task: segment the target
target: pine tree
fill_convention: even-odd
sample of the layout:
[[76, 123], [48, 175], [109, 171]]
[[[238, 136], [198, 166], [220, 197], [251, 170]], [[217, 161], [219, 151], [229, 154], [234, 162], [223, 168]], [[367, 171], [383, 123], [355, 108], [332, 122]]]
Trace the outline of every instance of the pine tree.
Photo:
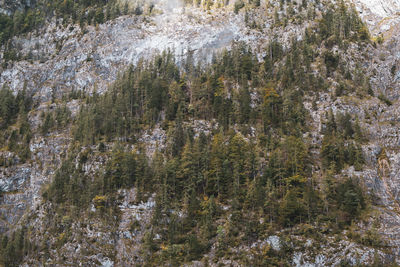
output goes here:
[[265, 131], [270, 127], [277, 127], [281, 121], [280, 117], [282, 113], [281, 106], [282, 108], [282, 101], [280, 95], [272, 88], [266, 88], [264, 92], [263, 102], [262, 107], [262, 112], [264, 127], [264, 131]]
[[223, 168], [223, 164], [225, 160], [225, 149], [223, 145], [223, 137], [221, 133], [219, 133], [214, 135], [213, 140], [211, 145], [210, 166], [206, 183], [206, 194], [210, 196], [212, 195], [219, 196], [222, 192], [222, 188], [221, 181], [224, 177]]

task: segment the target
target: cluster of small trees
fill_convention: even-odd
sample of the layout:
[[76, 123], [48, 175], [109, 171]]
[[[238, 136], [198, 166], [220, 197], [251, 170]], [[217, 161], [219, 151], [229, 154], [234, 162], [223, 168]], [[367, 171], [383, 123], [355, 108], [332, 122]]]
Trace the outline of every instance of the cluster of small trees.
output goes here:
[[354, 166], [356, 170], [361, 170], [364, 163], [364, 158], [360, 144], [365, 140], [358, 122], [351, 122], [351, 117], [349, 113], [343, 114], [338, 114], [337, 119], [330, 110], [323, 132], [324, 136], [322, 142], [321, 152], [322, 160], [322, 164], [325, 169], [331, 168], [337, 172], [343, 168], [345, 164], [352, 165]]
[[49, 131], [57, 129], [64, 129], [69, 125], [71, 113], [68, 107], [64, 104], [65, 105], [59, 106], [53, 111], [43, 112], [41, 114], [42, 123], [43, 122], [40, 129], [42, 135], [46, 135]]
[[27, 255], [32, 249], [32, 245], [26, 237], [27, 235], [27, 227], [23, 227], [17, 230], [18, 231], [13, 232], [11, 236], [4, 235], [0, 235], [0, 263], [4, 266], [11, 266], [9, 267], [19, 266], [19, 265], [26, 254]]
[[362, 21], [358, 15], [357, 11], [353, 8], [349, 9], [342, 0], [337, 6], [331, 5], [323, 15], [323, 17], [319, 24], [319, 34], [321, 39], [326, 40], [327, 44], [330, 46], [337, 44], [338, 45], [342, 45], [344, 41], [348, 40], [357, 41], [359, 40], [364, 41], [369, 41], [369, 32], [366, 26]]
[[0, 14], [0, 45], [5, 44], [8, 39], [15, 35], [22, 34], [31, 31], [40, 25], [44, 22], [44, 13], [39, 10], [32, 9], [28, 9], [23, 12], [19, 11], [15, 12], [12, 17], [5, 14]]
[[[0, 146], [2, 147], [7, 146], [8, 150], [16, 152], [20, 159], [20, 160], [24, 161], [28, 159], [30, 155], [29, 145], [31, 137], [31, 131], [27, 116], [32, 106], [32, 98], [26, 94], [26, 89], [20, 91], [15, 97], [11, 90], [5, 86], [0, 91]], [[14, 125], [17, 127], [10, 127]]]
[[[35, 3], [35, 5], [22, 11], [17, 11], [12, 15], [0, 14], [0, 45], [6, 44], [6, 50], [12, 53], [12, 44], [7, 42], [13, 36], [33, 31], [39, 29], [49, 18], [56, 17], [58, 22], [60, 18], [65, 26], [69, 23], [75, 24], [78, 23], [82, 28], [87, 24], [91, 25], [104, 23], [106, 21], [117, 17], [121, 15], [126, 14], [130, 11], [127, 5], [123, 7], [115, 0], [58, 0], [54, 1], [44, 0], [40, 0]], [[8, 59], [13, 60], [17, 58], [9, 54]], [[135, 14], [142, 13], [135, 10]]]
[[[88, 104], [82, 108], [80, 117], [76, 124], [75, 139], [88, 144], [93, 144], [102, 139], [110, 141], [118, 137], [133, 141], [146, 125], [154, 125], [161, 122], [165, 125], [172, 121], [178, 122], [179, 118], [185, 120], [189, 118], [214, 120], [226, 130], [237, 124], [242, 125], [250, 124], [256, 125], [262, 120], [265, 132], [278, 128], [284, 130], [285, 134], [298, 134], [305, 126], [306, 114], [302, 102], [302, 91], [295, 90], [294, 83], [288, 84], [285, 90], [274, 89], [278, 83], [277, 79], [287, 79], [272, 64], [270, 69], [264, 71], [261, 64], [257, 61], [249, 49], [240, 43], [230, 51], [225, 51], [222, 55], [215, 58], [212, 65], [203, 70], [197, 66], [187, 66], [187, 72], [183, 73], [179, 71], [170, 53], [165, 53], [157, 57], [154, 61], [129, 68], [105, 95], [101, 96], [95, 94], [87, 100]], [[271, 45], [278, 47], [273, 49], [274, 56], [281, 49], [275, 40]], [[254, 97], [261, 98], [263, 103], [256, 101]], [[246, 132], [246, 126], [241, 129]], [[257, 86], [256, 90], [250, 88]], [[309, 89], [304, 86], [303, 90]], [[253, 101], [251, 95], [253, 91]]]

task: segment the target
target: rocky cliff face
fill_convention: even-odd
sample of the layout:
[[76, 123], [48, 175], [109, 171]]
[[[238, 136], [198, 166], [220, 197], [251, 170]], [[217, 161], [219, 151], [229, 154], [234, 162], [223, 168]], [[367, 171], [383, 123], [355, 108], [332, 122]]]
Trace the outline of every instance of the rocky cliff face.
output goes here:
[[[263, 16], [263, 12], [255, 13], [253, 20], [257, 21], [261, 29], [247, 27], [245, 13], [234, 14], [231, 8], [207, 11], [197, 8], [185, 8], [180, 4], [167, 1], [156, 2], [154, 14], [145, 16], [123, 16], [95, 27], [91, 26], [83, 29], [76, 25], [62, 26], [54, 21], [37, 32], [14, 38], [13, 42], [23, 60], [9, 63], [1, 69], [0, 86], [8, 85], [14, 92], [27, 88], [34, 96], [37, 106], [28, 116], [34, 130], [41, 126], [40, 111], [53, 109], [51, 100], [73, 91], [98, 92], [103, 93], [117, 77], [119, 72], [130, 64], [137, 64], [142, 57], [152, 57], [155, 53], [170, 49], [177, 55], [177, 61], [183, 66], [186, 60], [210, 62], [212, 55], [229, 46], [234, 41], [243, 41], [250, 45], [261, 59], [267, 41], [276, 35], [284, 43], [288, 43], [292, 35], [302, 39], [304, 24], [293, 24], [283, 32], [269, 27], [273, 22], [272, 16]], [[350, 49], [361, 64], [363, 71], [369, 75], [374, 95], [382, 93], [393, 103], [389, 106], [372, 97], [362, 101], [351, 97], [333, 98], [330, 94], [320, 95], [318, 99], [311, 99], [306, 105], [312, 116], [314, 128], [311, 138], [314, 144], [320, 143], [317, 137], [324, 119], [324, 114], [331, 109], [335, 112], [349, 112], [356, 115], [367, 132], [370, 142], [362, 147], [367, 163], [363, 171], [356, 171], [352, 168], [344, 169], [343, 174], [360, 177], [373, 196], [379, 233], [390, 244], [390, 252], [376, 251], [364, 246], [358, 246], [347, 240], [340, 243], [340, 248], [330, 253], [320, 253], [316, 260], [305, 253], [296, 253], [293, 262], [299, 266], [307, 264], [318, 266], [338, 263], [344, 257], [351, 259], [354, 254], [365, 254], [366, 263], [377, 253], [383, 257], [394, 257], [399, 263], [400, 243], [400, 160], [399, 83], [400, 72], [399, 55], [400, 2], [393, 0], [370, 1], [364, 0], [353, 0], [354, 4], [374, 36], [383, 35], [383, 42], [375, 48], [371, 45], [363, 50], [359, 46]], [[43, 186], [51, 180], [60, 164], [61, 156], [67, 152], [70, 138], [70, 128], [46, 136], [36, 135], [30, 143], [31, 157], [28, 163], [18, 164], [18, 157], [8, 152], [0, 151], [3, 156], [16, 162], [12, 167], [0, 167], [0, 187], [2, 194], [0, 202], [0, 230], [8, 231], [25, 217], [36, 213], [37, 228], [40, 229], [46, 207], [41, 205], [41, 191]], [[77, 225], [73, 227], [84, 229], [84, 234], [89, 239], [99, 239], [91, 244], [72, 243], [60, 252], [50, 251], [56, 263], [68, 258], [71, 264], [82, 262], [82, 258], [74, 258], [83, 251], [91, 249], [96, 251], [95, 256], [85, 256], [85, 263], [109, 266], [113, 264], [100, 243], [104, 243], [117, 248], [117, 263], [129, 264], [128, 255], [138, 255], [136, 241], [145, 234], [141, 225], [135, 231], [136, 240], [128, 229], [134, 221], [148, 221], [154, 207], [154, 195], [146, 203], [132, 204], [136, 191], [132, 190], [121, 191], [121, 220], [112, 225], [118, 236], [109, 236], [107, 226], [104, 222], [94, 221], [99, 227], [97, 232], [85, 225]], [[159, 144], [164, 143], [165, 133], [156, 128], [143, 133], [143, 140], [148, 140], [150, 153], [156, 150]], [[0, 12], [10, 14], [33, 3], [2, 0], [0, 4]], [[80, 103], [74, 100], [67, 103], [73, 117], [77, 114]], [[98, 159], [87, 166], [87, 172], [95, 168], [106, 159]], [[206, 122], [194, 122], [196, 129], [211, 128]], [[279, 242], [273, 238], [265, 241], [279, 247]], [[367, 222], [359, 228], [369, 229], [371, 222]], [[39, 263], [27, 261], [33, 266]]]
[[372, 1], [364, 0], [354, 0], [353, 2], [360, 13], [364, 20], [369, 26], [371, 30], [374, 34], [378, 34], [391, 32], [396, 26], [398, 23], [398, 14], [400, 10], [400, 2], [397, 0], [370, 0]]
[[[398, 170], [399, 166], [399, 155], [398, 151], [399, 145], [398, 125], [399, 99], [398, 91], [399, 85], [398, 77], [399, 73], [398, 67], [399, 61], [399, 48], [398, 44], [400, 36], [398, 32], [400, 24], [400, 3], [397, 1], [354, 1], [355, 5], [360, 12], [361, 17], [366, 21], [372, 33], [376, 35], [381, 34], [384, 38], [383, 44], [372, 54], [369, 68], [373, 67], [377, 70], [372, 76], [372, 80], [376, 88], [383, 91], [389, 96], [393, 103], [390, 107], [387, 107], [370, 103], [363, 103], [364, 109], [376, 113], [375, 118], [368, 128], [371, 136], [371, 142], [366, 149], [367, 154], [371, 155], [372, 162], [370, 169], [357, 174], [368, 182], [367, 183], [371, 190], [375, 192], [376, 201], [381, 205], [379, 209], [381, 213], [380, 217], [381, 223], [380, 231], [395, 247], [399, 248], [399, 234], [398, 230], [399, 216], [399, 183], [400, 183]], [[384, 156], [379, 157], [380, 151], [383, 151]]]

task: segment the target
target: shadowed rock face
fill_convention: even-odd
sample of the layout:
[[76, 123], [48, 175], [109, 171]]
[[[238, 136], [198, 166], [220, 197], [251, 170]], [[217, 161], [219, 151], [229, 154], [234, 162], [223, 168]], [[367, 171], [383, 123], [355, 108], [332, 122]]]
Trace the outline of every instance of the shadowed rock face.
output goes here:
[[16, 11], [18, 10], [21, 11], [27, 7], [29, 7], [35, 4], [36, 0], [0, 0], [0, 13], [11, 15]]

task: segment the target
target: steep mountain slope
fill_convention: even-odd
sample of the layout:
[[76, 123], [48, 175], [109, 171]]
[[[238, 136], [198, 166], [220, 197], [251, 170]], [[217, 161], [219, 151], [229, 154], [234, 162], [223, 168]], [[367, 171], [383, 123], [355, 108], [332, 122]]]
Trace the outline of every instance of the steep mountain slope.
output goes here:
[[381, 34], [385, 39], [371, 58], [380, 60], [373, 60], [371, 65], [376, 69], [375, 75], [372, 75], [371, 80], [381, 91], [391, 99], [393, 105], [380, 111], [376, 118], [377, 124], [369, 130], [373, 135], [371, 142], [374, 146], [385, 149], [385, 155], [378, 157], [377, 167], [376, 170], [363, 175], [374, 184], [374, 188], [379, 194], [383, 208], [381, 216], [382, 224], [382, 233], [386, 234], [388, 239], [398, 246], [397, 240], [398, 232], [398, 186], [399, 182], [398, 177], [398, 135], [397, 114], [399, 109], [398, 98], [398, 55], [399, 49], [397, 44], [399, 39], [398, 30], [400, 23], [399, 19], [400, 3], [396, 1], [355, 1], [361, 16], [369, 25], [371, 32], [376, 35]]
[[[151, 265], [189, 266], [226, 265], [239, 266], [277, 264], [321, 266], [343, 264], [387, 264], [399, 262], [400, 243], [399, 184], [398, 87], [397, 2], [354, 1], [355, 6], [372, 33], [371, 39], [355, 12], [338, 2], [314, 1], [271, 3], [252, 1], [231, 3], [227, 6], [218, 1], [200, 1], [198, 6], [169, 1], [144, 2], [129, 1], [130, 13], [94, 26], [60, 23], [60, 18], [52, 17], [38, 30], [17, 36], [2, 47], [0, 84], [5, 92], [20, 93], [13, 102], [18, 115], [8, 118], [2, 108], [1, 170], [0, 177], [1, 199], [2, 263], [6, 265], [93, 265], [114, 266]], [[384, 39], [374, 41], [382, 32]], [[2, 91], [3, 99], [12, 97]], [[174, 54], [162, 53], [169, 48]]]

